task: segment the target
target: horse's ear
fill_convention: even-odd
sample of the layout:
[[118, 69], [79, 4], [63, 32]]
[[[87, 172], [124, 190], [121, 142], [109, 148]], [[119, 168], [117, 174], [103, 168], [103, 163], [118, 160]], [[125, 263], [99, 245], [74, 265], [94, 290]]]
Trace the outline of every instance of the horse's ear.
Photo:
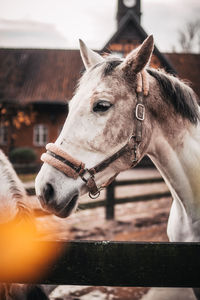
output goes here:
[[99, 55], [99, 54], [88, 48], [82, 40], [79, 40], [80, 46], [80, 51], [83, 62], [86, 69], [90, 68], [90, 67], [95, 65], [99, 63], [104, 61], [103, 57]]
[[153, 50], [154, 46], [154, 42], [153, 35], [150, 35], [150, 36], [146, 38], [142, 45], [132, 51], [125, 59], [121, 65], [122, 70], [130, 76], [131, 73], [136, 74], [140, 72], [148, 63], [150, 60]]

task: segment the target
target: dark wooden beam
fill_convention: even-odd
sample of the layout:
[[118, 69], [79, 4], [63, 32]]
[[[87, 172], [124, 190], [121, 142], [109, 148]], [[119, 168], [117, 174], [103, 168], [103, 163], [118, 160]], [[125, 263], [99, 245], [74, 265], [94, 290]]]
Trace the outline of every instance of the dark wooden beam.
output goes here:
[[[171, 195], [171, 193], [167, 191], [168, 192], [152, 193], [144, 195], [133, 196], [124, 198], [117, 198], [114, 200], [114, 204], [116, 205], [118, 204], [122, 204], [126, 203], [144, 201], [149, 201], [164, 198], [170, 197]], [[106, 206], [107, 201], [105, 200], [96, 200], [98, 201], [93, 201], [84, 203], [80, 203], [79, 206], [80, 210], [91, 209], [95, 208], [100, 207]], [[109, 202], [109, 199], [108, 200]]]
[[114, 186], [119, 186], [132, 185], [149, 184], [156, 183], [160, 183], [164, 182], [163, 178], [161, 177], [157, 177], [153, 178], [153, 177], [151, 178], [143, 178], [135, 179], [125, 180], [121, 180], [117, 181], [119, 180], [114, 181]]
[[113, 182], [107, 187], [106, 192], [106, 199], [105, 210], [105, 214], [106, 220], [109, 220], [114, 219], [115, 215], [115, 195], [114, 182]]
[[[147, 243], [96, 241], [72, 241], [70, 242], [42, 242], [51, 244], [53, 243], [59, 254], [62, 249], [62, 254], [57, 261], [49, 265], [45, 275], [34, 282], [45, 284], [89, 285], [102, 286], [137, 286], [160, 287], [200, 287], [200, 243]], [[27, 278], [19, 278], [16, 276], [9, 281], [27, 283]], [[7, 281], [1, 275], [0, 282]]]

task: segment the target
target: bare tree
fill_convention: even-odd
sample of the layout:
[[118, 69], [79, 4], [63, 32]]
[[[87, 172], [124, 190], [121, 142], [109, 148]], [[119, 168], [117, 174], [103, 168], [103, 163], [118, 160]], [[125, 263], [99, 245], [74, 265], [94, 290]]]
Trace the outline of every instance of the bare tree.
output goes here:
[[179, 30], [179, 39], [178, 39], [182, 52], [187, 52], [185, 53], [191, 52], [195, 52], [193, 51], [200, 53], [200, 19], [194, 21], [188, 22], [183, 30]]

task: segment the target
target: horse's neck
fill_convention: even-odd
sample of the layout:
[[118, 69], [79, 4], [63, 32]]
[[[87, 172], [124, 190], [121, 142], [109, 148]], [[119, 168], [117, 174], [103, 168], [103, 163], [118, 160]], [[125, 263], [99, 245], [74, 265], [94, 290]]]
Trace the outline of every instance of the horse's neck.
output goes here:
[[183, 222], [196, 223], [200, 220], [200, 147], [200, 125], [195, 126], [191, 125], [188, 128], [183, 130], [179, 137], [175, 137], [178, 141], [173, 142], [166, 138], [166, 136], [160, 129], [159, 132], [155, 132], [151, 142], [148, 154], [159, 170], [164, 178], [170, 190], [175, 201], [173, 205], [173, 212], [177, 214], [177, 221]]

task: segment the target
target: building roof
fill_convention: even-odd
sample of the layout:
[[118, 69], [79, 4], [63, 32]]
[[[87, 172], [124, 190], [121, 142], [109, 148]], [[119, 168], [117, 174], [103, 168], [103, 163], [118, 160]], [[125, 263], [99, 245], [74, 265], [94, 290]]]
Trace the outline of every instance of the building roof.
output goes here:
[[[110, 45], [114, 43], [121, 43], [124, 39], [132, 41], [137, 40], [137, 42], [142, 43], [144, 39], [146, 39], [148, 35], [147, 34], [141, 25], [139, 19], [136, 14], [132, 11], [127, 11], [127, 12], [121, 20], [120, 22], [117, 30], [103, 48], [102, 51], [106, 51], [106, 50], [109, 46]], [[176, 74], [176, 71], [169, 61], [165, 55], [160, 52], [156, 46], [154, 48], [154, 53], [159, 59], [162, 64], [168, 72]]]
[[184, 53], [165, 53], [165, 55], [177, 71], [178, 77], [187, 81], [191, 84], [190, 85], [197, 94], [200, 99], [200, 87], [199, 83], [200, 73], [200, 54]]
[[[68, 50], [24, 49], [0, 49], [0, 101], [18, 102], [23, 104], [32, 103], [62, 104], [71, 99], [82, 69], [83, 65], [80, 57], [79, 50]], [[167, 58], [177, 71], [179, 77], [190, 81], [192, 87], [200, 98], [200, 88], [199, 84], [200, 70], [200, 54], [165, 53], [165, 57]]]
[[67, 100], [70, 100], [73, 94], [77, 81], [80, 76], [80, 71], [82, 67], [82, 62], [80, 56], [79, 50], [64, 50], [30, 49], [0, 49], [0, 101], [17, 102], [21, 102], [22, 104], [39, 102], [48, 103], [56, 103], [61, 104]]

